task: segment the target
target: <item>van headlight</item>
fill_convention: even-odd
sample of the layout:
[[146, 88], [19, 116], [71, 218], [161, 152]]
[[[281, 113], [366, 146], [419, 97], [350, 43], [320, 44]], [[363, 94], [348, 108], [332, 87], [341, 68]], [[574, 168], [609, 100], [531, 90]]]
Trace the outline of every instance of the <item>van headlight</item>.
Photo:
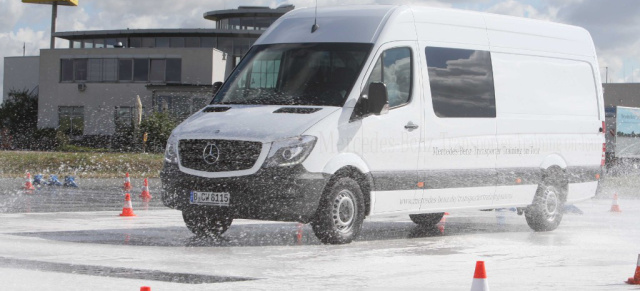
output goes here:
[[166, 163], [174, 164], [178, 164], [178, 155], [177, 151], [178, 147], [178, 140], [176, 136], [172, 134], [171, 134], [167, 142], [164, 159]]
[[264, 164], [264, 167], [268, 167], [289, 166], [299, 164], [305, 160], [312, 150], [317, 140], [317, 138], [313, 136], [300, 136], [298, 137], [290, 138], [283, 140], [273, 142], [270, 151]]

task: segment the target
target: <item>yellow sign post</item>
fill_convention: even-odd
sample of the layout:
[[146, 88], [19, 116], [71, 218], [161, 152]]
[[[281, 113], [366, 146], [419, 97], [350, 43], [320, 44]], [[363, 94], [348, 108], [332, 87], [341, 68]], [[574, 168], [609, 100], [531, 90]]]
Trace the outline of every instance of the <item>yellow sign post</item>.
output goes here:
[[56, 0], [58, 1], [52, 0], [22, 0], [23, 3], [43, 4], [47, 4], [51, 5], [53, 4], [71, 6], [78, 6], [78, 0]]
[[23, 3], [42, 4], [52, 5], [52, 13], [51, 30], [50, 47], [51, 49], [55, 48], [55, 39], [54, 35], [57, 15], [57, 5], [72, 6], [78, 6], [78, 0], [22, 0]]

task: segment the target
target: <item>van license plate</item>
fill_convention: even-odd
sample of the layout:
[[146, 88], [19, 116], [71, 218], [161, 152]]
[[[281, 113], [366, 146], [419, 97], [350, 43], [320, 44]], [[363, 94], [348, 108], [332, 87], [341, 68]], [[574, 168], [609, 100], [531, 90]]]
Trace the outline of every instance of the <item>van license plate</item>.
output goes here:
[[230, 197], [230, 193], [226, 192], [207, 192], [191, 191], [190, 196], [190, 204], [199, 204], [221, 206], [229, 206]]

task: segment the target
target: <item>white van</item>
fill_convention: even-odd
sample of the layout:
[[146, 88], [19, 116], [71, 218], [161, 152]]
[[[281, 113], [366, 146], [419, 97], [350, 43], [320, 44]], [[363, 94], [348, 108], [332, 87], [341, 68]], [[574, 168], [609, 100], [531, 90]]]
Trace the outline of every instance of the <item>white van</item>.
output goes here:
[[534, 231], [553, 231], [561, 221], [563, 205], [595, 196], [604, 156], [604, 115], [600, 73], [593, 43], [588, 31], [577, 27], [519, 18], [455, 10], [401, 6], [344, 6], [333, 8], [307, 9], [294, 10], [280, 18], [260, 37], [219, 90], [210, 104], [177, 127], [169, 138], [162, 177], [164, 205], [181, 210], [187, 227], [197, 235], [215, 236], [225, 231], [235, 218], [310, 222], [316, 235], [323, 243], [348, 243], [357, 237], [366, 216], [407, 214], [415, 223], [428, 227], [436, 224], [447, 210], [517, 207]]

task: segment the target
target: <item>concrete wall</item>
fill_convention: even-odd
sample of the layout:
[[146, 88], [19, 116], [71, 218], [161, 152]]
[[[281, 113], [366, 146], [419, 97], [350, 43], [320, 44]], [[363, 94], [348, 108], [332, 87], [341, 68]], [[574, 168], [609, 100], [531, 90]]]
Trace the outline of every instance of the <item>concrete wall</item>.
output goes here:
[[146, 88], [147, 82], [96, 83], [88, 82], [83, 82], [86, 86], [84, 92], [78, 89], [79, 82], [72, 83], [60, 82], [60, 58], [134, 58], [138, 57], [159, 58], [182, 58], [181, 78], [182, 84], [196, 84], [209, 85], [217, 81], [223, 81], [225, 67], [217, 63], [222, 62], [222, 52], [209, 48], [131, 48], [117, 49], [58, 49], [54, 50], [46, 49], [41, 50], [40, 63], [38, 123], [38, 128], [59, 127], [58, 112], [58, 106], [84, 106], [84, 135], [98, 135], [113, 134], [115, 130], [114, 115], [116, 106], [135, 106], [136, 96], [139, 95], [147, 114], [153, 110], [152, 92]]
[[2, 99], [0, 99], [0, 103], [8, 98], [8, 93], [12, 90], [26, 90], [31, 91], [38, 85], [39, 73], [39, 56], [28, 56], [26, 57], [4, 57], [4, 69], [3, 92]]

